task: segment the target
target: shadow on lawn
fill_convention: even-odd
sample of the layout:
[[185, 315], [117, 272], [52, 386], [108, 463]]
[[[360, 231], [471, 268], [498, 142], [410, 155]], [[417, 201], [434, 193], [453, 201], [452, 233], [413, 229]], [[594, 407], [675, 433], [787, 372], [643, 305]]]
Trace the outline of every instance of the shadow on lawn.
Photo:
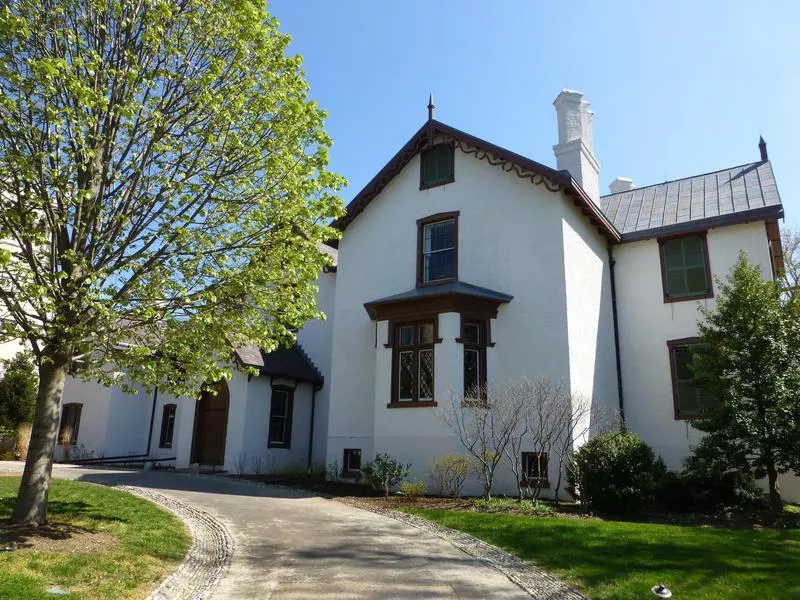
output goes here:
[[571, 522], [520, 517], [466, 515], [462, 517], [443, 514], [437, 512], [435, 520], [442, 524], [466, 531], [546, 568], [559, 570], [577, 577], [589, 588], [605, 585], [612, 581], [645, 579], [659, 577], [671, 583], [683, 582], [697, 588], [708, 583], [718, 584], [735, 571], [739, 580], [747, 580], [754, 586], [769, 582], [783, 581], [788, 583], [794, 579], [792, 565], [800, 563], [800, 546], [793, 542], [798, 536], [782, 530], [756, 532], [740, 530], [680, 527], [664, 525], [641, 526], [637, 524], [593, 521]]

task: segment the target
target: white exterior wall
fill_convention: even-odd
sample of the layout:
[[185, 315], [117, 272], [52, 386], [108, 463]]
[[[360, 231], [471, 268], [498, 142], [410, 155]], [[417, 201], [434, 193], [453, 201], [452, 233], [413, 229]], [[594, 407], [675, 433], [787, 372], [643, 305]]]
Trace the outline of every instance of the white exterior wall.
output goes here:
[[[613, 250], [616, 266], [617, 299], [626, 421], [629, 427], [651, 445], [671, 468], [680, 468], [692, 445], [699, 441], [701, 433], [693, 429], [687, 421], [675, 420], [670, 366], [667, 340], [697, 336], [698, 306], [714, 306], [714, 299], [664, 303], [658, 241], [651, 239], [614, 246]], [[765, 279], [772, 275], [764, 222], [754, 223], [709, 230], [707, 238], [711, 276], [725, 278], [737, 260], [740, 250], [746, 251], [750, 261], [760, 265]]]
[[[391, 350], [386, 348], [387, 323], [373, 324], [362, 304], [414, 288], [416, 283], [417, 219], [441, 212], [460, 210], [458, 228], [458, 274], [461, 281], [514, 295], [512, 302], [500, 306], [498, 318], [492, 321], [492, 333], [496, 346], [487, 350], [489, 384], [527, 377], [548, 376], [554, 380], [571, 383], [570, 362], [576, 366], [575, 384], [590, 393], [615, 389], [607, 380], [596, 381], [592, 371], [598, 345], [608, 338], [611, 325], [610, 303], [605, 301], [572, 322], [575, 340], [589, 336], [592, 349], [569, 355], [565, 280], [568, 276], [574, 288], [584, 279], [608, 297], [605, 247], [598, 234], [581, 243], [571, 235], [565, 243], [565, 229], [580, 230], [583, 226], [572, 201], [456, 150], [454, 183], [423, 191], [419, 191], [419, 157], [414, 158], [347, 228], [340, 243], [335, 309], [328, 461], [341, 463], [344, 448], [362, 448], [362, 461], [370, 460], [375, 452], [385, 452], [413, 466], [412, 478], [427, 480], [429, 461], [447, 452], [464, 453], [457, 440], [431, 408], [390, 408]], [[438, 335], [444, 340], [435, 347], [435, 398], [441, 411], [452, 393], [461, 394], [463, 383], [463, 349], [453, 339], [459, 335], [459, 317], [455, 314], [441, 314]], [[516, 489], [510, 470], [503, 466], [497, 476], [497, 491], [512, 492]], [[611, 365], [611, 375], [615, 378], [613, 357], [601, 361]], [[577, 306], [582, 302], [579, 292], [572, 296]], [[569, 266], [565, 266], [564, 252], [570, 254]], [[468, 492], [480, 491], [477, 482]]]
[[315, 397], [313, 454], [312, 461], [315, 466], [321, 468], [326, 465], [327, 440], [330, 392], [331, 384], [331, 365], [333, 334], [334, 308], [337, 273], [321, 273], [316, 283], [319, 289], [317, 296], [318, 307], [326, 316], [326, 320], [319, 320], [309, 321], [297, 335], [298, 342], [317, 368], [324, 376], [323, 386], [317, 391]]
[[[111, 389], [96, 383], [87, 383], [73, 377], [68, 376], [65, 381], [62, 404], [78, 403], [82, 405], [77, 444], [85, 447], [87, 451], [93, 452], [98, 456], [107, 454], [106, 449], [109, 445], [107, 441], [107, 435]], [[56, 460], [62, 459], [61, 448], [56, 448]]]

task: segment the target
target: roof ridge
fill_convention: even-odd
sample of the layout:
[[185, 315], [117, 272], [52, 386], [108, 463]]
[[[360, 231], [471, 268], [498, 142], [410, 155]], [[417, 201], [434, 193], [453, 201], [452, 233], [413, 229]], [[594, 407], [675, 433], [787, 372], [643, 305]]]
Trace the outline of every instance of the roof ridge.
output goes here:
[[665, 185], [698, 178], [733, 170], [761, 164], [770, 163], [770, 160], [764, 161], [753, 161], [751, 162], [698, 174], [665, 181], [663, 182], [650, 184], [643, 186], [638, 186], [629, 190], [607, 194], [600, 196], [601, 199], [617, 196], [628, 193], [653, 187]]

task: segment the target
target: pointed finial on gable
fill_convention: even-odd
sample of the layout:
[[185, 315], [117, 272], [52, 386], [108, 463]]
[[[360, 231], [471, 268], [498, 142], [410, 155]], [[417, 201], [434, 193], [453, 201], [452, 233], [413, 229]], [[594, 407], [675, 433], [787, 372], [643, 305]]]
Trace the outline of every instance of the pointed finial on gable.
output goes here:
[[433, 119], [433, 117], [435, 106], [433, 103], [432, 97], [432, 93], [430, 93], [429, 96], [429, 100], [427, 108], [428, 108], [428, 119], [429, 121]]
[[768, 159], [767, 146], [765, 141], [761, 135], [760, 137], [759, 144], [758, 144], [760, 152], [761, 161], [767, 161]]

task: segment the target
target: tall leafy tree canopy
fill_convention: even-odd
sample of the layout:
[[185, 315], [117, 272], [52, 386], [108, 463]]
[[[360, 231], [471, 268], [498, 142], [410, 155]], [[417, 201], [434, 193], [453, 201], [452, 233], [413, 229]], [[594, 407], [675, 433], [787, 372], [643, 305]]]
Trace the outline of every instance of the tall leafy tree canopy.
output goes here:
[[313, 282], [327, 258], [318, 245], [335, 235], [326, 224], [343, 210], [335, 192], [344, 181], [327, 170], [330, 140], [323, 128], [324, 112], [309, 99], [299, 57], [287, 54], [289, 40], [258, 0], [17, 0], [0, 7], [0, 240], [4, 240], [0, 257], [0, 341], [23, 337], [33, 350], [40, 369], [40, 390], [28, 462], [21, 492], [38, 486], [39, 509], [17, 507], [14, 519], [41, 523], [58, 423], [58, 407], [67, 366], [80, 359], [80, 376], [124, 385], [119, 373], [137, 382], [196, 397], [202, 381], [222, 377], [222, 362], [234, 347], [251, 342], [268, 350], [290, 340], [307, 319], [317, 317]]
[[697, 356], [695, 375], [699, 383], [718, 400], [694, 426], [708, 434], [703, 443], [705, 452], [716, 452], [731, 468], [747, 470], [757, 477], [768, 479], [772, 507], [780, 510], [781, 502], [776, 475], [791, 470], [800, 473], [800, 301], [782, 296], [780, 284], [763, 279], [760, 267], [749, 263], [743, 252], [725, 282], [720, 282], [715, 309], [702, 309], [703, 319], [699, 324], [699, 333], [709, 346]]

